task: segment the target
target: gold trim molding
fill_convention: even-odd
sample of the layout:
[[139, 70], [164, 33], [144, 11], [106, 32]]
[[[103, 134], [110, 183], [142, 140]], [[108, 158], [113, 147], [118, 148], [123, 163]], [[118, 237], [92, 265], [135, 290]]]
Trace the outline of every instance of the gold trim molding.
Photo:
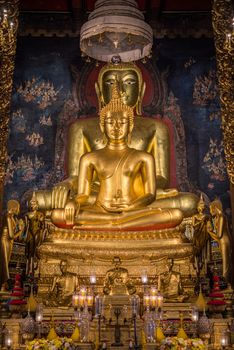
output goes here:
[[233, 10], [232, 0], [213, 0], [212, 18], [216, 52], [218, 77], [220, 93], [222, 120], [222, 124], [224, 143], [224, 148], [227, 165], [227, 171], [232, 185], [234, 185], [234, 109], [234, 86], [233, 88], [234, 80], [234, 45], [232, 48], [228, 48], [226, 44], [226, 34], [232, 31], [232, 18], [234, 14], [234, 8]]
[[19, 0], [0, 0], [1, 21], [0, 22], [0, 96], [0, 170], [0, 211], [1, 213], [3, 202], [3, 195], [4, 185], [5, 169], [7, 158], [7, 145], [10, 111], [11, 96], [13, 83], [13, 78], [16, 47], [16, 41], [18, 25], [18, 20], [19, 10], [18, 8]]

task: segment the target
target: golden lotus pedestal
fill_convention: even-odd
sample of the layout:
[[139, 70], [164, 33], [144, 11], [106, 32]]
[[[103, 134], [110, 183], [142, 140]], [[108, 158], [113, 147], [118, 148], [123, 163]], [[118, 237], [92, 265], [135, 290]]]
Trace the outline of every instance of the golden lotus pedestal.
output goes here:
[[40, 258], [36, 274], [39, 278], [39, 296], [43, 298], [47, 299], [49, 290], [55, 275], [61, 275], [60, 266], [60, 262], [65, 259], [68, 263], [68, 271], [78, 275], [80, 285], [90, 286], [90, 275], [94, 272], [96, 276], [95, 292], [102, 292], [106, 272], [113, 267], [113, 257], [120, 257], [123, 267], [127, 269], [133, 285], [135, 285], [137, 290], [137, 294], [143, 294], [143, 289], [141, 278], [142, 272], [146, 270], [149, 285], [157, 285], [157, 276], [165, 271], [168, 258], [173, 259], [174, 263], [173, 270], [179, 272], [184, 280], [184, 287], [185, 291], [193, 289], [195, 282], [191, 280], [195, 275], [195, 271], [190, 261], [192, 254], [192, 244], [185, 238], [183, 225], [171, 229], [139, 231], [122, 231], [100, 230], [92, 231], [77, 229], [65, 229], [57, 228], [50, 221], [47, 225], [48, 233], [46, 239], [38, 249], [38, 253]]

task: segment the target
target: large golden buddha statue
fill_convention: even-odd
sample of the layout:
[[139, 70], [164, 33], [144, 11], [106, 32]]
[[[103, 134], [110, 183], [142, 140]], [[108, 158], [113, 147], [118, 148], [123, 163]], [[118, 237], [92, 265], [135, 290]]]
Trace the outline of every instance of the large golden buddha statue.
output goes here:
[[[75, 224], [82, 228], [90, 229], [103, 228], [124, 229], [152, 227], [159, 228], [168, 228], [177, 226], [183, 220], [183, 214], [181, 210], [176, 208], [166, 209], [161, 209], [160, 205], [156, 199], [156, 177], [154, 157], [149, 153], [128, 146], [127, 141], [133, 129], [134, 123], [134, 113], [133, 108], [123, 103], [122, 98], [119, 93], [117, 80], [114, 80], [112, 87], [112, 97], [109, 103], [100, 110], [100, 127], [103, 134], [107, 141], [105, 146], [101, 149], [85, 153], [80, 160], [78, 179], [78, 192], [74, 199], [67, 202], [64, 209], [53, 209], [52, 214], [52, 220], [55, 225], [60, 227], [73, 226]], [[92, 205], [89, 200], [92, 185], [96, 178], [98, 178], [100, 185], [95, 202]]]
[[[96, 87], [99, 103], [99, 107], [102, 108], [110, 102], [113, 83], [117, 79], [122, 101], [125, 105], [135, 109], [134, 126], [131, 135], [126, 144], [133, 149], [146, 152], [153, 156], [152, 161], [156, 170], [156, 192], [157, 206], [161, 208], [176, 209], [180, 209], [184, 217], [188, 217], [195, 213], [198, 200], [196, 196], [190, 193], [180, 193], [175, 189], [169, 189], [170, 167], [170, 143], [168, 129], [166, 125], [161, 121], [151, 118], [141, 117], [141, 105], [145, 90], [145, 86], [140, 69], [134, 63], [122, 63], [118, 64], [106, 64], [100, 71]], [[69, 200], [77, 195], [78, 189], [81, 180], [78, 181], [78, 175], [80, 168], [82, 155], [88, 152], [100, 150], [104, 148], [106, 144], [106, 140], [103, 136], [103, 126], [100, 130], [98, 118], [88, 118], [76, 122], [72, 124], [69, 130], [67, 144], [67, 164], [68, 178], [58, 184], [50, 191], [38, 191], [36, 194], [40, 209], [54, 209], [64, 208]], [[95, 176], [88, 200], [89, 204], [93, 204], [96, 200], [100, 184], [95, 171]], [[136, 176], [134, 180], [134, 185], [139, 195], [144, 193], [145, 189], [145, 185], [140, 177]], [[99, 151], [100, 156], [107, 157], [106, 152]], [[115, 119], [120, 115], [117, 113]], [[153, 181], [155, 187], [155, 178]]]

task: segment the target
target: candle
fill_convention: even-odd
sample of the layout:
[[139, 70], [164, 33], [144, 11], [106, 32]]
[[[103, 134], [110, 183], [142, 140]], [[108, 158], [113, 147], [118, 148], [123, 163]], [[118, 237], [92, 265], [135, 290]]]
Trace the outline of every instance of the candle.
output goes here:
[[87, 298], [87, 304], [90, 308], [93, 304], [93, 296], [92, 295], [88, 295]]
[[150, 303], [152, 307], [156, 307], [157, 305], [157, 296], [155, 295], [151, 295], [150, 298]]
[[79, 304], [79, 295], [75, 293], [74, 295], [73, 293], [72, 301], [73, 307], [77, 307]]
[[79, 295], [79, 306], [84, 306], [85, 298], [85, 296], [81, 295]]
[[157, 304], [158, 308], [162, 308], [163, 304], [163, 296], [162, 295], [158, 295], [157, 298]]
[[144, 304], [145, 306], [149, 306], [150, 304], [150, 297], [147, 293], [146, 296], [145, 294], [143, 298]]

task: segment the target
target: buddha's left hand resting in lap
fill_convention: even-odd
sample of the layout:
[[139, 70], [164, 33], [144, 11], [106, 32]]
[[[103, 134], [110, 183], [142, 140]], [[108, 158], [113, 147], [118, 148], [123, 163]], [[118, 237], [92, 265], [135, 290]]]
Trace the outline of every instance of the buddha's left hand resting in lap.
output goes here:
[[[134, 229], [154, 226], [155, 229], [174, 227], [182, 221], [183, 215], [180, 209], [160, 209], [159, 202], [155, 200], [156, 196], [156, 177], [155, 162], [151, 154], [128, 147], [127, 140], [130, 136], [133, 128], [133, 123], [134, 115], [133, 108], [124, 104], [119, 94], [116, 82], [113, 86], [112, 100], [100, 110], [100, 127], [107, 140], [106, 146], [102, 149], [97, 150], [84, 154], [81, 159], [79, 168], [78, 185], [78, 193], [74, 200], [67, 203], [64, 209], [54, 209], [52, 212], [52, 220], [54, 224], [60, 227], [73, 227], [74, 225], [85, 229]], [[91, 206], [88, 201], [94, 179], [98, 178], [100, 182], [100, 188], [95, 203]], [[143, 193], [139, 191], [139, 185]]]

